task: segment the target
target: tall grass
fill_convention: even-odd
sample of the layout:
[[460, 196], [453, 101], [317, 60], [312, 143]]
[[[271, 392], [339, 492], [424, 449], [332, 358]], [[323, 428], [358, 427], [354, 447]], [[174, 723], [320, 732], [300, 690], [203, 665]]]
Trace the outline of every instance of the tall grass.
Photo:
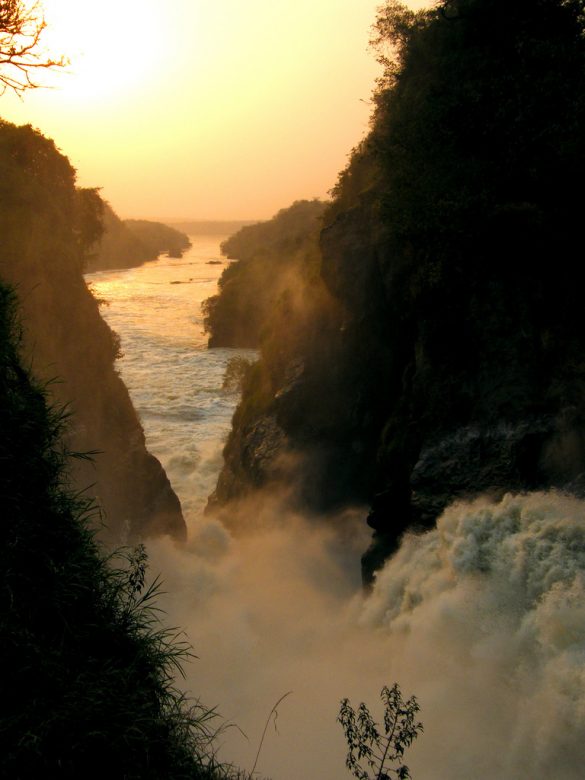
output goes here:
[[174, 630], [163, 628], [156, 602], [159, 583], [146, 584], [146, 555], [143, 547], [106, 556], [99, 548], [89, 524], [99, 521], [99, 509], [82, 495], [73, 495], [67, 483], [67, 465], [70, 455], [61, 443], [67, 411], [48, 407], [45, 393], [21, 362], [19, 351], [20, 337], [14, 291], [0, 283], [0, 659], [0, 776], [14, 779], [35, 777], [176, 779], [183, 778], [238, 778], [242, 773], [217, 761], [214, 746], [218, 720], [214, 711], [197, 702], [189, 702], [174, 683], [191, 651]]

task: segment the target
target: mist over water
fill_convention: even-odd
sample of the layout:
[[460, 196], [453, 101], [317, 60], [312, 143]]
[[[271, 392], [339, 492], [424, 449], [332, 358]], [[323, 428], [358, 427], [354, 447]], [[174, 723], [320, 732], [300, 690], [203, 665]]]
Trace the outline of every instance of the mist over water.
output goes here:
[[194, 237], [194, 246], [181, 261], [165, 258], [137, 269], [91, 275], [96, 294], [111, 301], [102, 313], [122, 338], [120, 369], [145, 427], [149, 449], [161, 460], [184, 506], [190, 541], [181, 548], [165, 538], [149, 545], [152, 573], [162, 572], [167, 593], [162, 602], [171, 623], [184, 628], [199, 658], [188, 666], [186, 687], [246, 733], [230, 728], [221, 740], [221, 757], [250, 770], [269, 709], [284, 692], [294, 691], [279, 707], [277, 728], [270, 729], [256, 770], [277, 780], [331, 780], [350, 776], [344, 768], [345, 744], [336, 717], [340, 698], [348, 695], [355, 706], [364, 699], [375, 714], [381, 685], [399, 681], [405, 696], [418, 695], [425, 731], [406, 758], [415, 780], [536, 780], [553, 777], [571, 780], [582, 777], [585, 757], [585, 512], [582, 502], [559, 495], [508, 496], [497, 505], [485, 500], [450, 507], [430, 534], [406, 536], [397, 554], [379, 574], [370, 596], [360, 592], [359, 556], [369, 541], [362, 507], [345, 513], [332, 528], [284, 510], [278, 495], [261, 496], [240, 510], [255, 517], [254, 531], [234, 540], [218, 521], [201, 514], [221, 466], [221, 450], [237, 398], [221, 388], [225, 368], [231, 355], [253, 353], [231, 350], [206, 350], [199, 303], [213, 293], [222, 266], [207, 264], [219, 256], [218, 239]]
[[372, 597], [366, 602], [360, 618], [365, 625], [383, 628], [394, 656], [393, 664], [416, 690], [424, 704], [426, 733], [420, 744], [421, 777], [541, 778], [550, 777], [574, 778], [583, 777], [585, 709], [585, 507], [581, 501], [555, 494], [535, 494], [521, 497], [507, 496], [497, 506], [485, 500], [450, 507], [439, 520], [437, 529], [421, 537], [407, 536], [396, 556], [379, 575]]

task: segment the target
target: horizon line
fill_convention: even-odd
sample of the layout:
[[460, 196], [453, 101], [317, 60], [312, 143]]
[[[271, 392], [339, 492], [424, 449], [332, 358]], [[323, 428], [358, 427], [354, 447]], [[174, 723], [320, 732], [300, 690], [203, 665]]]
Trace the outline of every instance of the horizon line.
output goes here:
[[166, 223], [253, 223], [267, 221], [271, 217], [257, 218], [245, 218], [239, 217], [221, 218], [211, 217], [207, 218], [203, 217], [172, 217], [124, 215], [124, 216], [119, 215], [122, 220], [128, 220], [133, 219]]

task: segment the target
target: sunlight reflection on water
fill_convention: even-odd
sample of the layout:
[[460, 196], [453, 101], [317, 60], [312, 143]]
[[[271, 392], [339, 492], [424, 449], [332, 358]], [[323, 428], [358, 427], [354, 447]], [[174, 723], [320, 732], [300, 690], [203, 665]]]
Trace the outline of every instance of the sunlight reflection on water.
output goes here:
[[206, 349], [207, 337], [203, 330], [202, 302], [216, 292], [218, 279], [225, 265], [209, 264], [221, 257], [219, 246], [222, 236], [191, 236], [192, 246], [181, 259], [160, 258], [137, 268], [87, 274], [86, 279], [96, 297], [108, 301], [101, 308], [102, 314], [110, 326], [120, 335], [123, 355], [117, 365], [145, 429], [148, 449], [160, 459], [182, 503], [186, 517], [195, 518], [199, 515], [214, 487], [222, 463], [221, 454], [238, 396], [221, 388], [228, 360], [237, 354], [255, 360], [254, 350]]

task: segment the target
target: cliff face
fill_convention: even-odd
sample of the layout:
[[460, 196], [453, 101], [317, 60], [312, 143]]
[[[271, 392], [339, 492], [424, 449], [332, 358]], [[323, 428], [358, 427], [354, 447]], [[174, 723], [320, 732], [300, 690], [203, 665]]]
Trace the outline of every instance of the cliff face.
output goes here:
[[[377, 26], [381, 41], [397, 46], [396, 62], [390, 64], [378, 91], [372, 131], [341, 175], [320, 239], [320, 281], [337, 303], [325, 328], [313, 311], [307, 330], [311, 336], [291, 347], [287, 332], [294, 328], [295, 316], [277, 331], [283, 337], [280, 353], [263, 343], [261, 363], [245, 392], [226, 451], [228, 469], [249, 487], [257, 417], [274, 418], [282, 432], [281, 452], [300, 453], [298, 500], [323, 509], [364, 499], [372, 506], [368, 521], [375, 531], [373, 545], [363, 559], [366, 579], [392, 550], [405, 528], [429, 528], [448, 502], [477, 494], [557, 487], [579, 493], [585, 485], [585, 330], [574, 272], [582, 203], [574, 199], [584, 173], [585, 95], [581, 76], [585, 62], [583, 20], [577, 4], [545, 0], [537, 7], [520, 1], [502, 19], [493, 0], [457, 0], [416, 15], [391, 3], [382, 9]], [[262, 472], [273, 478], [265, 461]], [[286, 385], [287, 373], [297, 378]]]
[[[351, 417], [336, 451], [339, 458], [358, 444], [361, 455], [347, 482], [356, 496], [366, 494], [372, 506], [368, 522], [375, 531], [374, 543], [363, 559], [367, 578], [392, 551], [405, 528], [431, 528], [439, 514], [454, 500], [484, 494], [500, 497], [505, 492], [555, 487], [581, 494], [585, 485], [585, 366], [582, 359], [585, 334], [579, 313], [579, 296], [568, 274], [558, 267], [573, 262], [564, 231], [546, 229], [522, 213], [513, 215], [499, 231], [497, 218], [491, 226], [491, 238], [475, 249], [475, 262], [459, 275], [433, 279], [431, 288], [420, 291], [420, 265], [398, 262], [391, 242], [371, 229], [372, 213], [380, 207], [367, 202], [340, 216], [322, 233], [323, 277], [345, 305], [344, 340], [341, 361], [354, 367], [343, 393]], [[553, 256], [560, 274], [547, 274]], [[324, 392], [340, 392], [329, 384]]]
[[134, 539], [150, 534], [166, 533], [182, 539], [186, 531], [180, 505], [159, 462], [146, 450], [143, 432], [126, 389], [114, 366], [119, 341], [100, 316], [97, 305], [82, 279], [83, 251], [96, 237], [96, 215], [89, 210], [86, 196], [75, 189], [73, 169], [51, 142], [29, 127], [18, 127], [2, 122], [0, 126], [0, 277], [17, 289], [24, 332], [24, 355], [37, 379], [50, 382], [50, 396], [57, 404], [68, 404], [72, 414], [66, 445], [76, 452], [98, 451], [92, 463], [78, 460], [71, 476], [76, 488], [96, 497], [103, 510], [106, 536], [117, 541]]
[[[335, 303], [320, 280], [319, 233], [325, 205], [317, 201], [300, 201], [281, 211], [270, 221], [245, 228], [225, 242], [224, 251], [231, 257], [240, 258], [224, 271], [218, 295], [206, 301], [211, 345], [248, 346], [261, 344], [262, 359], [247, 371], [243, 381], [243, 399], [234, 416], [232, 431], [224, 452], [225, 462], [212, 503], [224, 503], [281, 478], [303, 491], [310, 490], [316, 502], [324, 484], [312, 488], [293, 463], [292, 441], [287, 434], [294, 430], [297, 438], [318, 438], [320, 425], [331, 426], [332, 404], [316, 392], [320, 369], [332, 374], [339, 315]], [[310, 406], [310, 429], [303, 425], [307, 401]], [[314, 339], [316, 331], [331, 338]], [[252, 309], [255, 315], [250, 320], [246, 313]]]
[[324, 210], [325, 204], [317, 200], [302, 200], [277, 213], [274, 218], [266, 222], [245, 226], [221, 244], [222, 253], [233, 262], [223, 272], [218, 282], [219, 294], [204, 301], [204, 326], [209, 335], [209, 347], [228, 347], [257, 348], [263, 337], [263, 331], [268, 327], [274, 311], [283, 302], [283, 296], [290, 295], [300, 284], [301, 269], [305, 263], [307, 241], [317, 234]]

